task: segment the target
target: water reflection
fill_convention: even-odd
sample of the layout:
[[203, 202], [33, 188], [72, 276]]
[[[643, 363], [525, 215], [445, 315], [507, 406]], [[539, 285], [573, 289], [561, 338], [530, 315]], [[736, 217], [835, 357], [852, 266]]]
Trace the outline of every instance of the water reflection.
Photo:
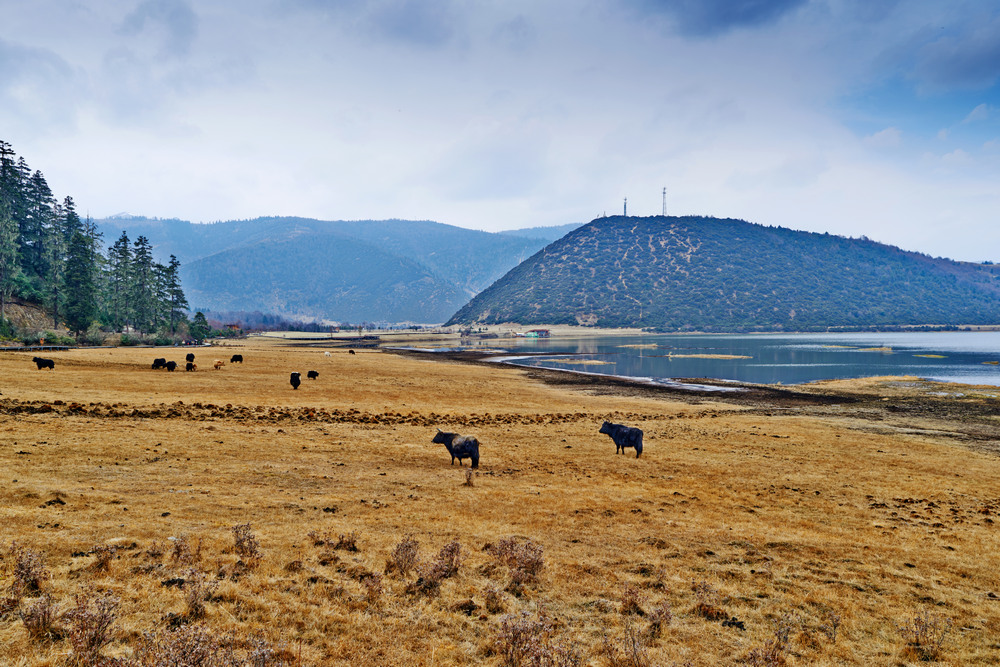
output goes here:
[[516, 354], [561, 353], [571, 356], [529, 358], [516, 362], [526, 365], [647, 378], [709, 378], [768, 384], [795, 384], [819, 380], [890, 375], [905, 375], [945, 381], [1000, 386], [1000, 364], [990, 363], [1000, 361], [1000, 332], [883, 333], [697, 336], [663, 335], [582, 337], [574, 339], [502, 339], [493, 343]]

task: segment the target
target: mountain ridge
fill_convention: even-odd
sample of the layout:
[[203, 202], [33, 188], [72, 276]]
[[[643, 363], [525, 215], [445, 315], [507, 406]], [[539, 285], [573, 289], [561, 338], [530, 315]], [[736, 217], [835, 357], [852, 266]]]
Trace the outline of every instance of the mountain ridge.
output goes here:
[[1000, 267], [938, 259], [867, 240], [770, 227], [740, 220], [690, 216], [653, 216], [649, 218], [614, 216], [594, 220], [551, 243], [484, 290], [450, 318], [447, 324], [576, 324], [675, 331], [821, 330], [831, 327], [901, 326], [925, 324], [991, 324], [1000, 322]]

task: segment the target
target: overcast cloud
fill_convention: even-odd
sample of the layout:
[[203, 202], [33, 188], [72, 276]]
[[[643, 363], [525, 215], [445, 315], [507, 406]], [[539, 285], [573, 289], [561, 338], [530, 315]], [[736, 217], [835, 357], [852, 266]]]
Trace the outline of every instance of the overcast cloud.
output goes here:
[[73, 195], [81, 210], [99, 218], [120, 212], [205, 222], [270, 215], [297, 215], [325, 219], [410, 218], [489, 230], [580, 222], [621, 211], [625, 196], [632, 215], [660, 214], [662, 187], [668, 188], [667, 213], [730, 216], [766, 224], [873, 239], [938, 256], [1000, 262], [1000, 2], [994, 0], [877, 2], [865, 0], [339, 0], [79, 0], [0, 0], [0, 137], [46, 177], [57, 196]]

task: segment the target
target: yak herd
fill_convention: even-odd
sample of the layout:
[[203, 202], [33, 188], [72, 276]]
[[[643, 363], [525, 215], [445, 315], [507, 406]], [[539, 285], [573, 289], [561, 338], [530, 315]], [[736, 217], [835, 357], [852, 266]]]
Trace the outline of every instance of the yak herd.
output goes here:
[[[464, 459], [469, 459], [471, 468], [479, 468], [479, 441], [474, 436], [463, 436], [456, 433], [444, 432], [439, 429], [432, 439], [433, 444], [444, 444], [451, 457], [451, 465], [458, 459], [460, 467]], [[634, 449], [638, 459], [643, 450], [643, 431], [634, 427], [604, 421], [598, 432], [608, 435], [616, 445], [616, 453], [624, 454], [626, 448]], [[172, 372], [177, 368], [177, 362], [163, 358], [155, 358], [152, 363], [152, 370], [164, 369]], [[33, 360], [38, 370], [55, 368], [54, 360], [34, 356]], [[195, 357], [194, 353], [187, 353], [185, 371], [197, 371], [197, 366], [194, 362]], [[290, 383], [293, 390], [297, 390], [301, 383], [301, 372], [291, 372]], [[233, 354], [230, 359], [230, 364], [237, 363], [243, 364], [242, 354]], [[215, 359], [212, 366], [217, 370], [225, 366], [225, 360]], [[320, 375], [316, 370], [309, 370], [306, 378], [314, 380]], [[355, 354], [354, 350], [348, 350], [351, 355]], [[325, 352], [325, 356], [331, 356], [329, 352]]]

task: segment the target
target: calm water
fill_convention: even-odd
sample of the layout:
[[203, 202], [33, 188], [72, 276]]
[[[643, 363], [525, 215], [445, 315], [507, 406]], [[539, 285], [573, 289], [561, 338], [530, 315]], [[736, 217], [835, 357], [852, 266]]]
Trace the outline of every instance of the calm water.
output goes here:
[[[711, 378], [757, 383], [796, 384], [820, 380], [889, 375], [907, 375], [942, 381], [1000, 386], [1000, 366], [984, 363], [1000, 361], [1000, 332], [936, 332], [932, 333], [768, 334], [764, 335], [663, 335], [582, 337], [577, 339], [503, 339], [491, 342], [518, 355], [563, 353], [567, 356], [547, 357], [526, 357], [513, 362], [523, 365], [664, 380], [675, 378]], [[740, 358], [704, 358], [685, 355], [721, 355]]]

